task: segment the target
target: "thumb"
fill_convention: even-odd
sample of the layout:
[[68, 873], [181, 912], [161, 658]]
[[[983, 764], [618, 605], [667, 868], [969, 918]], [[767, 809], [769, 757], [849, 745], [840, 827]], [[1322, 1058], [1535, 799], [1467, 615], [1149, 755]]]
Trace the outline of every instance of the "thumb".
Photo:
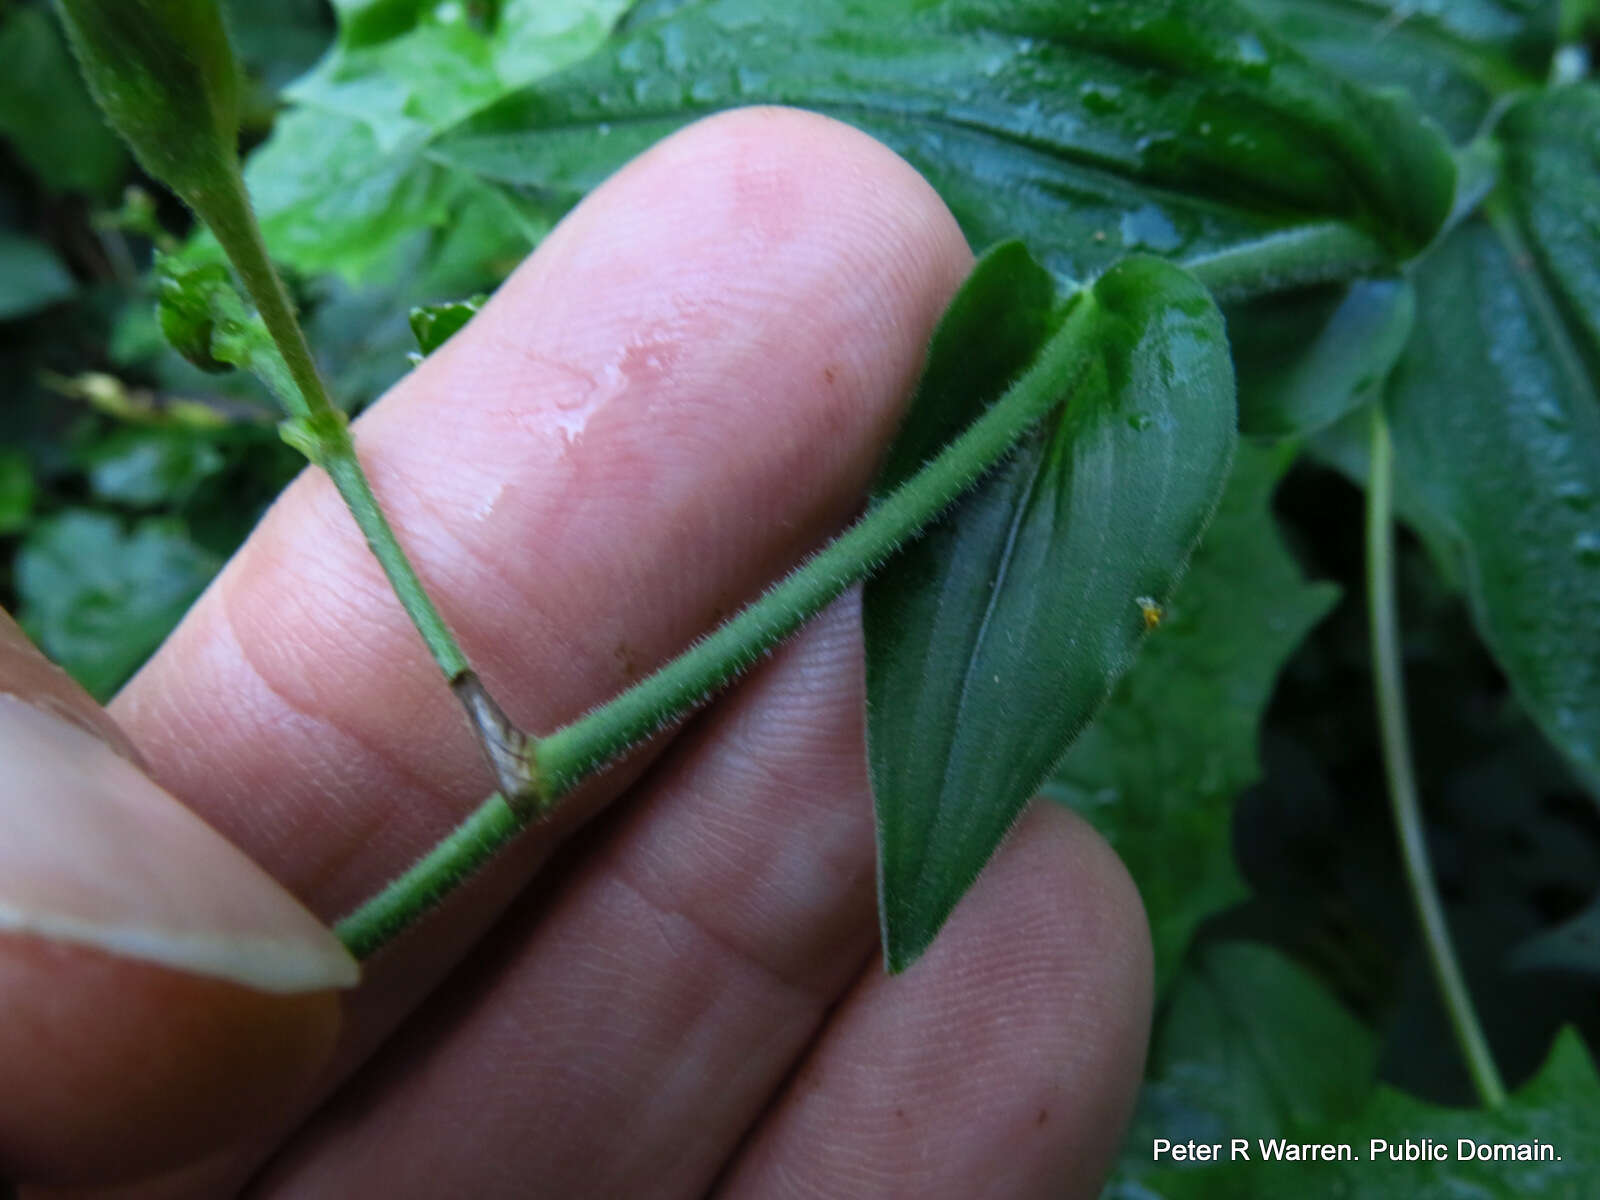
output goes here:
[[180, 1164], [221, 1145], [306, 1086], [330, 1054], [340, 1021], [336, 989], [356, 982], [357, 966], [335, 937], [274, 880], [138, 769], [132, 748], [102, 709], [27, 643], [13, 622], [0, 612], [0, 1063], [5, 1063], [5, 1086], [0, 1088], [0, 1176], [40, 1183], [120, 1182]]

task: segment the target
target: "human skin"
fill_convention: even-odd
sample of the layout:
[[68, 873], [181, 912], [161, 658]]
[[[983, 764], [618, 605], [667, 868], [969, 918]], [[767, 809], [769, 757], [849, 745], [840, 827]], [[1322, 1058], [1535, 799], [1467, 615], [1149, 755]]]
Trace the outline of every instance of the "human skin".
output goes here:
[[[0, 1099], [0, 1152], [12, 1172], [81, 1186], [158, 1175], [102, 1194], [308, 1196], [1093, 1196], [1115, 1149], [1141, 1073], [1150, 1004], [1149, 935], [1134, 887], [1105, 843], [1060, 807], [1037, 805], [1012, 834], [927, 955], [901, 977], [885, 977], [876, 957], [872, 814], [863, 747], [863, 676], [857, 600], [848, 596], [711, 705], [581, 790], [558, 819], [533, 828], [426, 922], [366, 964], [359, 989], [279, 996], [32, 936], [0, 934], [0, 1006], [48, 1022], [60, 995], [73, 999], [49, 1037], [13, 1040]], [[932, 190], [903, 162], [864, 135], [816, 115], [764, 108], [711, 117], [644, 154], [576, 208], [473, 322], [355, 423], [357, 447], [382, 504], [481, 676], [524, 727], [554, 729], [666, 660], [848, 523], [898, 422], [936, 318], [972, 262], [960, 232]], [[328, 922], [360, 902], [470, 811], [492, 784], [458, 712], [325, 476], [302, 475], [111, 711], [153, 776]], [[138, 1089], [129, 1082], [128, 1045], [166, 1047]], [[1, 677], [28, 692], [14, 653]]]

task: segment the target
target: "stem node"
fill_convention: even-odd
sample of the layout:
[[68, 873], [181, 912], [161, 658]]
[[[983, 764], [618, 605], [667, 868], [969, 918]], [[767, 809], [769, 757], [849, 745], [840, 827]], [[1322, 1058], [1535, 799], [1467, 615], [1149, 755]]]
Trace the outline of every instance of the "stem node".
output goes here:
[[536, 754], [537, 742], [512, 721], [483, 685], [474, 671], [468, 669], [457, 674], [450, 685], [478, 736], [479, 744], [506, 803], [524, 823], [531, 822], [546, 814], [550, 806], [550, 798], [541, 786]]
[[340, 409], [324, 408], [286, 419], [278, 427], [281, 439], [298, 451], [313, 464], [327, 471], [330, 463], [343, 456], [353, 453], [346, 415]]

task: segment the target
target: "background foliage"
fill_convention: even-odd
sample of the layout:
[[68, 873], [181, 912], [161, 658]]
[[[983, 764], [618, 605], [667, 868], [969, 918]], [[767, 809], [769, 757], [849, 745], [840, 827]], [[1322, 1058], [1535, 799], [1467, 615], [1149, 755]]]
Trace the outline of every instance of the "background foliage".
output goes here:
[[[1600, 1164], [1589, 1119], [1600, 1088], [1586, 1049], [1600, 1034], [1600, 524], [1600, 87], [1544, 84], [1580, 62], [1594, 6], [1533, 0], [1206, 0], [1211, 43], [1177, 40], [1167, 59], [1256, 97], [1243, 115], [1215, 88], [1147, 95], [1095, 56], [1089, 26], [1049, 54], [1051, 6], [1032, 2], [884, 5], [662, 0], [339, 0], [225, 4], [248, 73], [249, 178], [273, 252], [287, 268], [336, 397], [358, 409], [408, 368], [410, 307], [490, 290], [580, 194], [656, 136], [718, 106], [771, 99], [841, 112], [901, 150], [939, 186], [976, 245], [1019, 234], [1061, 279], [1084, 278], [1131, 249], [1187, 260], [1340, 221], [1363, 230], [1428, 226], [1416, 213], [1450, 199], [1433, 172], [1331, 194], [1324, 178], [1278, 179], [1246, 151], [1335, 119], [1413, 130], [1412, 105], [1428, 115], [1459, 153], [1463, 217], [1403, 275], [1381, 269], [1351, 283], [1296, 278], [1228, 308], [1245, 434], [1221, 508], [1142, 655], [1056, 773], [1050, 793], [1088, 815], [1120, 850], [1144, 892], [1157, 949], [1158, 1013], [1146, 1091], [1111, 1193], [1123, 1196], [1330, 1194], [1579, 1195]], [[44, 4], [0, 0], [0, 502], [0, 601], [97, 695], [108, 697], [157, 644], [299, 465], [247, 382], [201, 374], [163, 346], [146, 273], [153, 240], [188, 236], [184, 213], [141, 181], [83, 92]], [[1362, 597], [1363, 406], [1377, 399], [1392, 415], [1406, 528], [1399, 565], [1411, 719], [1434, 860], [1457, 945], [1514, 1102], [1494, 1115], [1475, 1111], [1412, 922], [1383, 794]], [[1373, 1169], [1342, 1180], [1326, 1167], [1155, 1168], [1150, 1138], [1394, 1139], [1408, 1129], [1437, 1139], [1548, 1140], [1562, 1148], [1562, 1169]], [[1333, 118], [1304, 98], [1324, 69], [1340, 78]], [[1117, 5], [1129, 23], [1159, 5]]]

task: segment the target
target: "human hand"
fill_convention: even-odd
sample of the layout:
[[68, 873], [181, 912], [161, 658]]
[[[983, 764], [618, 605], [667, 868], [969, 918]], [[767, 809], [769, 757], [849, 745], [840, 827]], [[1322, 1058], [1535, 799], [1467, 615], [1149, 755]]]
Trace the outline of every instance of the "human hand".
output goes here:
[[[628, 758], [519, 841], [421, 926], [364, 965], [361, 988], [336, 996], [337, 952], [264, 884], [217, 890], [227, 851], [153, 835], [126, 851], [140, 863], [163, 862], [181, 912], [236, 940], [245, 892], [311, 966], [299, 991], [279, 995], [27, 933], [0, 933], [0, 1164], [27, 1180], [114, 1183], [164, 1171], [126, 1196], [254, 1195], [847, 1196], [1093, 1195], [1114, 1150], [1139, 1078], [1151, 998], [1148, 936], [1135, 892], [1111, 851], [1081, 822], [1051, 805], [1025, 818], [924, 959], [899, 978], [876, 964], [872, 816], [862, 742], [861, 642], [854, 599], [838, 604], [695, 720]], [[709, 119], [649, 152], [581, 204], [470, 325], [357, 423], [357, 444], [376, 491], [480, 673], [522, 726], [547, 729], [615, 693], [745, 602], [850, 518], [894, 429], [934, 322], [971, 262], [959, 231], [928, 185], [882, 147], [837, 122], [783, 110], [752, 110]], [[492, 787], [469, 733], [327, 480], [307, 472], [111, 709], [157, 779], [327, 921], [349, 910], [439, 838]], [[91, 755], [65, 733], [15, 739], [0, 785], [14, 828], [49, 837], [52, 785], [13, 786], [28, 747], [41, 777]], [[99, 719], [12, 646], [0, 663], [0, 688], [33, 698], [46, 687], [88, 723]], [[0, 909], [38, 907], [48, 879], [24, 896], [0, 869]], [[114, 895], [122, 866], [96, 857], [93, 883]]]

